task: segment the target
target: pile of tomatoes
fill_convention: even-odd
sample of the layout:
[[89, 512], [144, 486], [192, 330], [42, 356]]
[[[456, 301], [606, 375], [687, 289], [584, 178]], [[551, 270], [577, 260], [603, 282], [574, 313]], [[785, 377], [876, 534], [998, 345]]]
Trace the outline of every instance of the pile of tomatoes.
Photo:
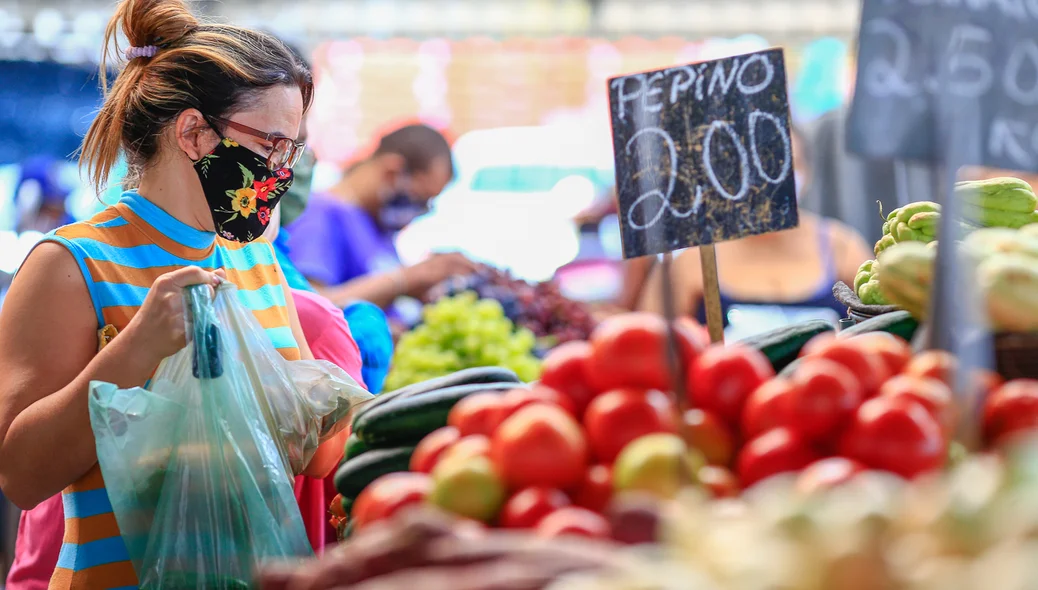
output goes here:
[[[937, 351], [914, 356], [904, 340], [879, 332], [841, 340], [828, 333], [806, 344], [794, 369], [777, 376], [763, 353], [742, 345], [710, 346], [704, 328], [688, 320], [679, 321], [674, 328], [683, 383], [676, 380], [667, 356], [668, 329], [660, 316], [636, 313], [613, 317], [600, 324], [588, 341], [570, 342], [555, 349], [544, 361], [541, 381], [529, 389], [471, 395], [457, 404], [449, 415], [448, 426], [430, 434], [416, 447], [408, 473], [389, 474], [369, 485], [353, 505], [351, 520], [356, 528], [380, 520], [413, 503], [432, 503], [482, 525], [534, 529], [541, 535], [579, 534], [596, 537], [617, 536], [610, 515], [619, 487], [613, 471], [618, 456], [635, 441], [661, 432], [679, 437], [696, 458], [692, 479], [719, 497], [730, 496], [776, 474], [797, 471], [801, 488], [808, 491], [836, 485], [863, 470], [882, 470], [907, 478], [943, 467], [961, 417], [950, 384], [956, 368], [955, 357]], [[995, 374], [982, 373], [974, 380], [979, 395], [985, 396], [984, 435], [992, 444], [1017, 432], [1038, 427], [1038, 381], [1015, 381], [1004, 385]], [[679, 410], [673, 391], [678, 383], [685, 392], [684, 411]]]

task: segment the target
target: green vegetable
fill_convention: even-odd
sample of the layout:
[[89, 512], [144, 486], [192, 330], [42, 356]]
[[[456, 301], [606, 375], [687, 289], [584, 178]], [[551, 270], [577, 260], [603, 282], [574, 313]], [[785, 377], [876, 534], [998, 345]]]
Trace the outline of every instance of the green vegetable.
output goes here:
[[780, 371], [796, 359], [800, 351], [807, 342], [819, 334], [834, 331], [833, 326], [826, 320], [810, 320], [800, 323], [782, 327], [744, 339], [739, 343], [758, 349], [768, 358], [776, 372]]
[[348, 460], [357, 456], [367, 451], [369, 449], [362, 440], [358, 437], [356, 433], [351, 433], [345, 444], [344, 455], [344, 460]]
[[455, 386], [397, 399], [372, 408], [364, 413], [354, 422], [353, 431], [369, 448], [383, 448], [390, 445], [414, 444], [436, 429], [446, 426], [449, 412], [458, 401], [472, 394], [491, 391], [502, 392], [520, 387], [515, 383], [494, 383], [492, 384], [475, 384]]
[[341, 502], [342, 507], [345, 514], [347, 518], [351, 515], [352, 507], [354, 503], [354, 498], [343, 496]]
[[920, 324], [906, 311], [900, 310], [889, 313], [885, 313], [861, 322], [854, 326], [840, 331], [838, 335], [841, 339], [867, 333], [880, 331], [890, 333], [900, 337], [910, 342]]
[[874, 276], [868, 281], [861, 285], [857, 293], [862, 303], [866, 305], [889, 305], [882, 292], [879, 281]]
[[447, 375], [406, 386], [396, 390], [379, 395], [361, 408], [354, 420], [354, 426], [364, 413], [374, 408], [399, 398], [404, 398], [454, 386], [484, 383], [521, 383], [515, 372], [509, 369], [500, 367], [479, 367], [461, 370]]
[[415, 451], [413, 446], [388, 449], [382, 449], [372, 450], [342, 464], [334, 476], [334, 484], [337, 491], [345, 498], [356, 498], [370, 484], [383, 475], [390, 473], [408, 471], [411, 454]]

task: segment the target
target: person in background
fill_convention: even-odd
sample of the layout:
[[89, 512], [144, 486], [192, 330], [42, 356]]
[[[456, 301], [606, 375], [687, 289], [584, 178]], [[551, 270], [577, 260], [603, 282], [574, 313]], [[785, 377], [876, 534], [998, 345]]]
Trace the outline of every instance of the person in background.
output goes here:
[[321, 294], [342, 308], [356, 301], [366, 301], [388, 311], [397, 298], [404, 296], [420, 298], [433, 286], [452, 276], [475, 272], [476, 265], [459, 253], [435, 254], [423, 262], [402, 268], [393, 241], [396, 233], [423, 212], [429, 201], [441, 193], [454, 176], [450, 145], [443, 135], [431, 127], [419, 124], [406, 126], [382, 137], [372, 156], [350, 168], [340, 182], [325, 192], [312, 194], [302, 215], [289, 228], [289, 255], [293, 263]]
[[[837, 279], [851, 285], [861, 263], [872, 257], [871, 249], [857, 232], [841, 223], [801, 210], [798, 228], [723, 242], [716, 245], [722, 314], [725, 326], [738, 319], [744, 320], [736, 331], [740, 337], [790, 322], [815, 317], [836, 320], [845, 316], [847, 310], [832, 294], [833, 285]], [[694, 248], [684, 251], [674, 259], [672, 279], [677, 314], [696, 317], [705, 324], [702, 275], [699, 250]], [[794, 129], [793, 142], [795, 173], [799, 181], [798, 195], [805, 191], [811, 180], [810, 155], [802, 136]], [[649, 280], [641, 300], [640, 309], [662, 313], [662, 278], [658, 265]]]
[[30, 231], [46, 233], [75, 221], [66, 209], [66, 201], [70, 192], [69, 188], [62, 185], [59, 176], [61, 161], [48, 157], [34, 157], [23, 162], [15, 198], [17, 206], [17, 218], [15, 222], [15, 231], [19, 233]]

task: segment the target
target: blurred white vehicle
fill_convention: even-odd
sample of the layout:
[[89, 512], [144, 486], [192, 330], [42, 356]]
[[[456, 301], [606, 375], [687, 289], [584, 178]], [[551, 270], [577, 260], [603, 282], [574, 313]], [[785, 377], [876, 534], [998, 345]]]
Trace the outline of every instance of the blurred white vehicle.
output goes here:
[[582, 125], [553, 125], [538, 127], [520, 127], [473, 131], [459, 138], [453, 147], [457, 179], [434, 202], [433, 210], [407, 227], [397, 238], [397, 249], [404, 263], [412, 263], [435, 251], [460, 251], [477, 260], [510, 270], [518, 277], [532, 281], [548, 280], [558, 268], [574, 260], [580, 248], [578, 230], [572, 219], [614, 184], [613, 157], [607, 124], [603, 130]]

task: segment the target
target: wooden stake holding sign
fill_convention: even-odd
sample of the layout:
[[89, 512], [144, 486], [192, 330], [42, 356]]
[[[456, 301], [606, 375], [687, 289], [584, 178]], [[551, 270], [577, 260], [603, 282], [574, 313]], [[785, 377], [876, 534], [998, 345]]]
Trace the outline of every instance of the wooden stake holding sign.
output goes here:
[[[797, 227], [798, 219], [784, 57], [780, 48], [760, 52], [612, 78], [609, 87], [621, 236], [625, 258], [663, 254], [664, 312], [671, 327], [675, 317], [669, 255], [674, 250], [699, 246], [701, 259], [707, 323], [713, 342], [723, 342], [723, 323], [714, 246], [717, 242]], [[676, 345], [672, 326], [671, 347]]]

